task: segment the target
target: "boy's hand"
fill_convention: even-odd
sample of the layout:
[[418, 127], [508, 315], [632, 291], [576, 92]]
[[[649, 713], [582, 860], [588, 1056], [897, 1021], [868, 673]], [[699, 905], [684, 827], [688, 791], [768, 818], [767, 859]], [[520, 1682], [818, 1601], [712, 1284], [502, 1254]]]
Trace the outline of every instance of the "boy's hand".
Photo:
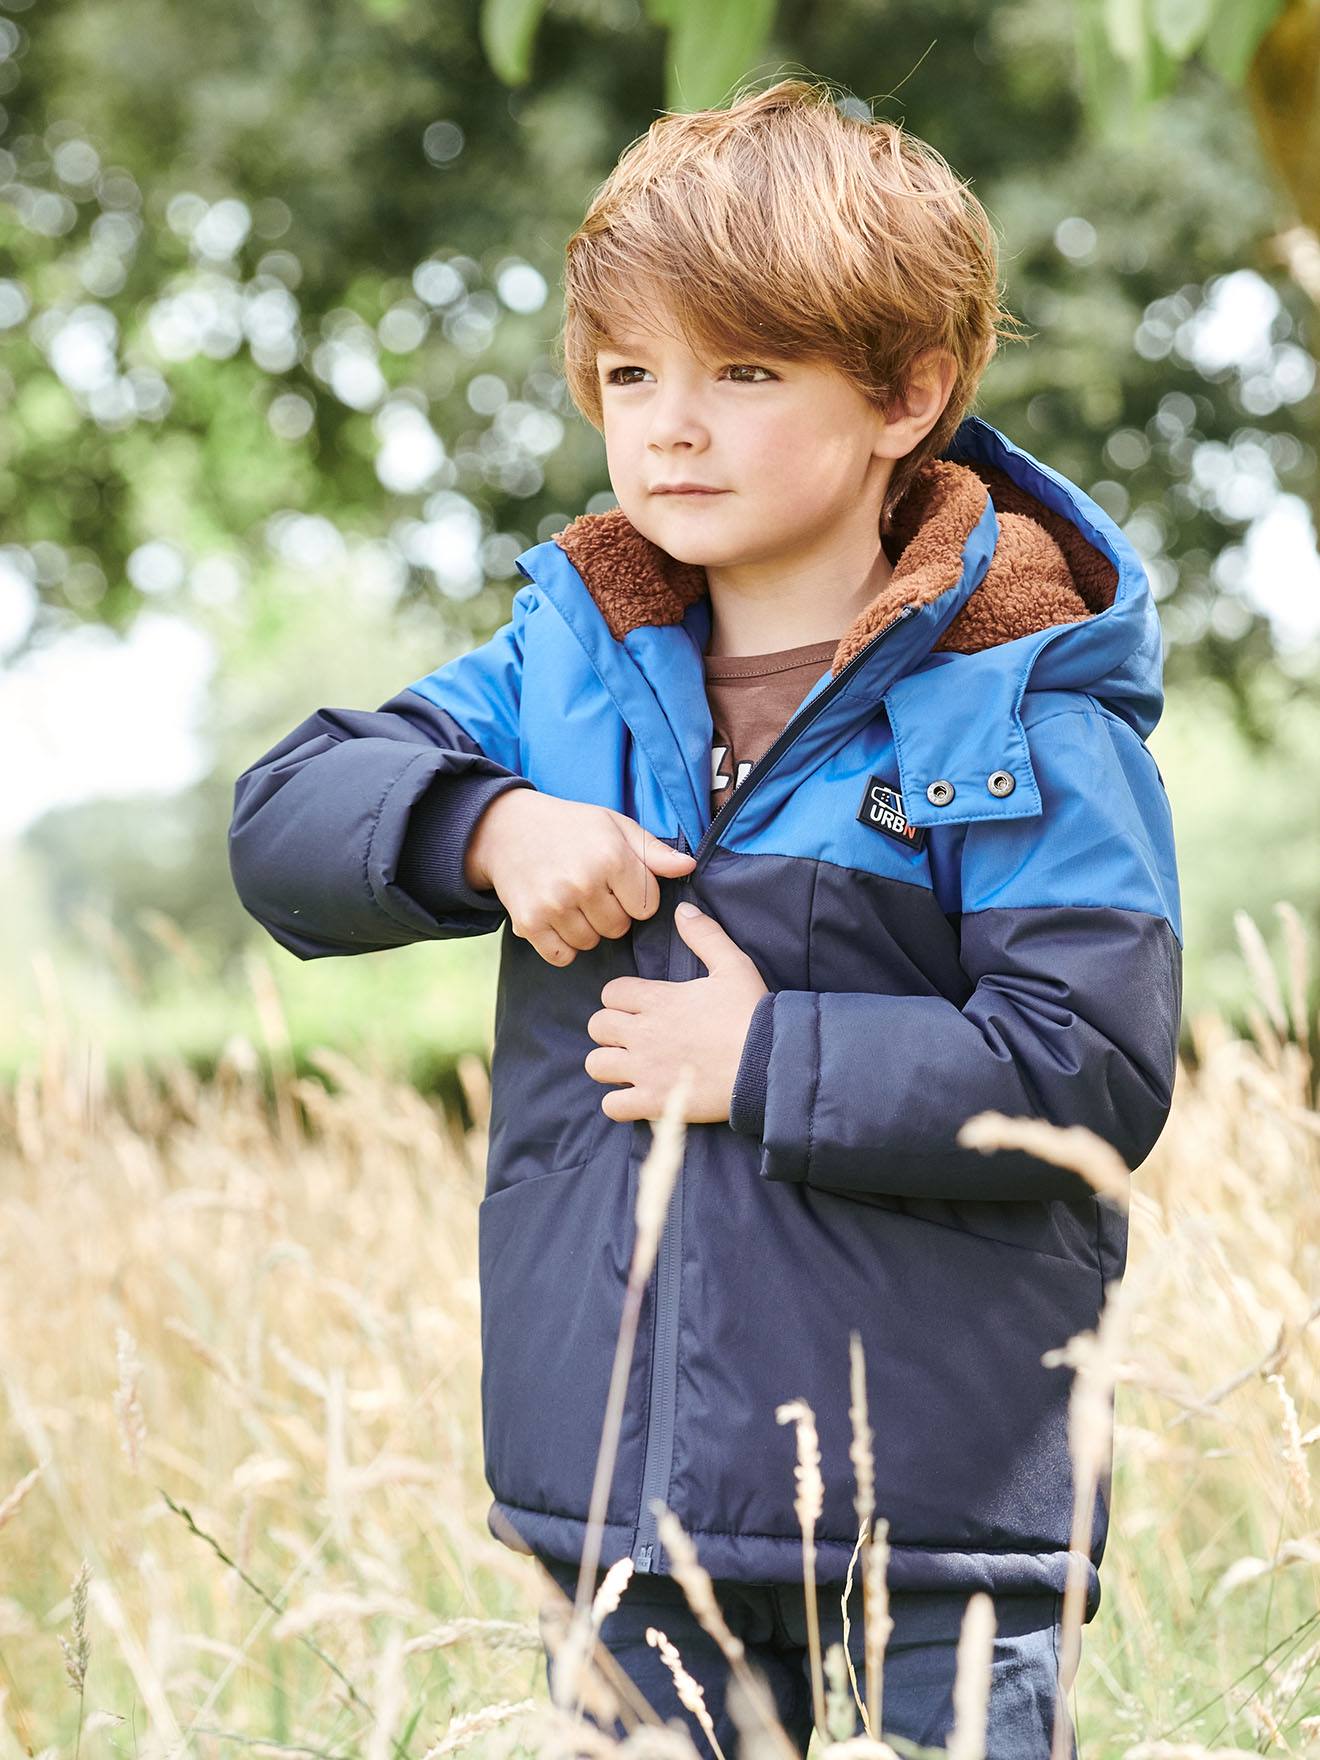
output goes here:
[[530, 941], [544, 960], [559, 967], [570, 964], [578, 951], [594, 948], [602, 937], [618, 938], [628, 933], [633, 919], [648, 919], [658, 908], [661, 893], [655, 876], [682, 877], [694, 866], [694, 855], [671, 848], [622, 812], [560, 797], [532, 788], [510, 788], [493, 800], [478, 817], [465, 854], [464, 875], [477, 890], [493, 889], [508, 912], [513, 933]]
[[699, 911], [686, 918], [681, 906], [674, 915], [678, 931], [708, 969], [708, 977], [684, 981], [662, 981], [629, 976], [613, 978], [600, 991], [604, 1007], [589, 1018], [586, 1031], [598, 1043], [583, 1062], [588, 1075], [601, 1082], [632, 1084], [603, 1096], [600, 1109], [615, 1120], [657, 1119], [685, 1061], [693, 1066], [693, 1082], [686, 1111], [686, 1122], [721, 1122], [728, 1119], [733, 1086], [754, 1007], [767, 988], [751, 959], [741, 951], [716, 920]]

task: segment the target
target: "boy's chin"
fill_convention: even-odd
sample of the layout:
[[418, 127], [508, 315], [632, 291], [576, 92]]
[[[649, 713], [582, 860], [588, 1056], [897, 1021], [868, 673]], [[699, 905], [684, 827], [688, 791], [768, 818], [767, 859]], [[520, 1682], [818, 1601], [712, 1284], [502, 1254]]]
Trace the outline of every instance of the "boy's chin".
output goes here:
[[643, 534], [677, 562], [699, 566], [735, 566], [750, 560], [759, 553], [758, 547], [745, 539], [740, 541], [736, 536], [705, 532], [675, 530], [672, 523], [667, 530], [661, 530], [654, 526]]

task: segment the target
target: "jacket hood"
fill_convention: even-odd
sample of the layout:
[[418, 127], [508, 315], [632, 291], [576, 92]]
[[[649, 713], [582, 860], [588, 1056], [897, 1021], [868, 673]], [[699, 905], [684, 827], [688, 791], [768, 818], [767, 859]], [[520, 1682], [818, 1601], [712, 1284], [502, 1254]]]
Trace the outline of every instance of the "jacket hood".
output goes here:
[[[939, 458], [924, 463], [895, 511], [884, 544], [893, 566], [891, 577], [841, 636], [830, 666], [833, 676], [907, 604], [929, 604], [958, 583], [963, 571], [965, 546], [991, 498], [998, 517], [998, 537], [986, 574], [933, 647], [935, 651], [974, 652], [1053, 626], [1089, 617], [1112, 605], [1119, 575], [1114, 563], [1093, 545], [1075, 524], [1045, 505], [998, 466]], [[619, 508], [575, 518], [554, 540], [570, 558], [617, 641], [638, 625], [675, 623], [708, 590], [705, 567], [678, 561], [642, 534]]]
[[[926, 462], [897, 508], [884, 542], [893, 567], [891, 577], [842, 635], [832, 660], [830, 678], [907, 605], [924, 615], [911, 621], [931, 632], [927, 652], [910, 655], [921, 680], [902, 681], [886, 693], [887, 708], [902, 715], [904, 698], [946, 663], [959, 666], [959, 682], [982, 716], [1015, 717], [1025, 689], [1084, 691], [1147, 739], [1163, 708], [1163, 640], [1158, 612], [1143, 563], [1121, 528], [1088, 494], [978, 416], [967, 416], [940, 457]], [[641, 625], [677, 624], [709, 594], [705, 568], [678, 561], [642, 535], [618, 508], [575, 518], [545, 547], [571, 564], [616, 642]], [[1006, 800], [999, 811], [1019, 810]]]

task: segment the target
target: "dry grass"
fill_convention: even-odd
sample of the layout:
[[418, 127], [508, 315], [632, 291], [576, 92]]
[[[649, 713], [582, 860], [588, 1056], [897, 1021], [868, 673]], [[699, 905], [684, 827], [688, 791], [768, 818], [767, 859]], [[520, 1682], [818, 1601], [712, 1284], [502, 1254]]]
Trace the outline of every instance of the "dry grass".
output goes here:
[[[472, 1058], [461, 1072], [476, 1127], [464, 1132], [415, 1091], [322, 1053], [327, 1085], [291, 1075], [274, 978], [260, 959], [252, 967], [265, 1044], [232, 1043], [215, 1081], [201, 1085], [180, 1065], [109, 1094], [99, 1057], [51, 1007], [43, 1054], [0, 1099], [0, 1366], [7, 1417], [0, 1466], [0, 1737], [9, 1753], [266, 1753], [424, 1759], [458, 1751], [590, 1754], [616, 1746], [570, 1713], [616, 1705], [630, 1730], [625, 1760], [693, 1757], [591, 1639], [604, 1607], [556, 1608], [553, 1586], [487, 1534], [479, 1442], [476, 1223], [485, 1160], [485, 1066]], [[1231, 1753], [1320, 1754], [1320, 1520], [1309, 1467], [1320, 1437], [1320, 1144], [1304, 936], [1294, 913], [1280, 906], [1280, 952], [1244, 917], [1237, 927], [1257, 998], [1245, 1040], [1212, 1015], [1188, 1022], [1197, 1066], [1180, 1069], [1173, 1117], [1133, 1186], [1129, 1269], [1096, 1334], [1060, 1342], [1058, 1360], [1075, 1365], [1073, 1434], [1083, 1534], [1116, 1393], [1116, 1467], [1101, 1613], [1085, 1633], [1071, 1703], [1086, 1760]], [[864, 1382], [853, 1344], [854, 1450], [868, 1664], [859, 1682], [841, 1646], [814, 1647], [819, 1751], [836, 1760], [878, 1760], [886, 1627], [884, 1511], [873, 1511]], [[979, 1755], [992, 1604], [974, 1597], [964, 1627], [956, 1754]], [[727, 1636], [747, 1753], [792, 1759]], [[811, 1408], [795, 1399], [779, 1415], [797, 1425], [804, 1568], [811, 1582], [814, 1456]], [[703, 1570], [668, 1511], [661, 1533], [709, 1630], [724, 1625]], [[1103, 1188], [1114, 1172], [1100, 1145], [1055, 1132], [1047, 1146]], [[552, 1705], [535, 1619], [544, 1591], [551, 1637], [578, 1634]], [[682, 1133], [657, 1133], [653, 1212]], [[1022, 1124], [986, 1118], [967, 1128], [986, 1143], [1012, 1137]], [[626, 1595], [626, 1567], [606, 1587]]]

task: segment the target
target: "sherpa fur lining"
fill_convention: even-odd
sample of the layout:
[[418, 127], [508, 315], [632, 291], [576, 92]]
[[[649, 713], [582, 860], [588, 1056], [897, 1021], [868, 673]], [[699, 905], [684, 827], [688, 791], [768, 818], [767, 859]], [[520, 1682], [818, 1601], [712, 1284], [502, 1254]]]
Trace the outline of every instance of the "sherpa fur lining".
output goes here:
[[[995, 465], [967, 465], [938, 459], [926, 461], [895, 510], [885, 547], [893, 562], [892, 576], [841, 637], [830, 666], [833, 675], [906, 604], [927, 605], [954, 585], [961, 575], [963, 546], [991, 496], [999, 522], [999, 537], [986, 575], [934, 646], [938, 649], [972, 653], [1052, 625], [1076, 621], [1112, 605], [1117, 586], [1117, 569], [1068, 519], [1047, 507]], [[708, 589], [704, 567], [677, 561], [638, 531], [618, 507], [602, 513], [580, 515], [555, 537], [600, 608], [616, 641], [641, 624], [673, 624]]]

